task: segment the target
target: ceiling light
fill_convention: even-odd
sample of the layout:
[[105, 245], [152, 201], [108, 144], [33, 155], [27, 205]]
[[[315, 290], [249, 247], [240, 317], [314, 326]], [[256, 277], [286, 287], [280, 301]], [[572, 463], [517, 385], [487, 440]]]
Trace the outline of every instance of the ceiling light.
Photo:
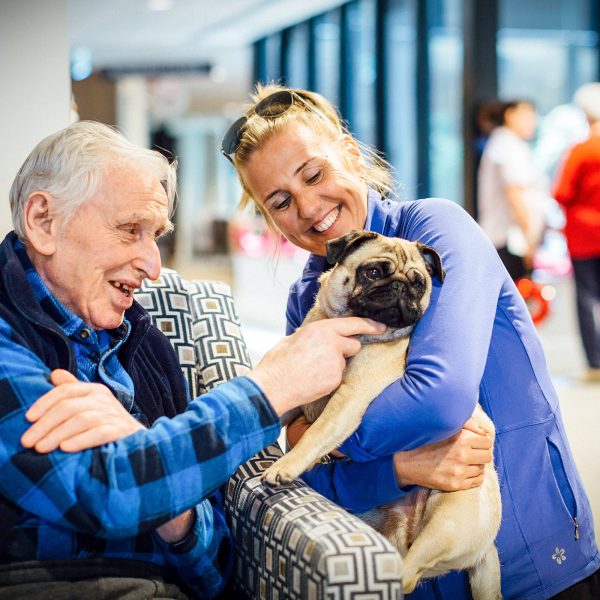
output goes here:
[[173, 0], [148, 0], [148, 6], [149, 10], [156, 11], [170, 11], [173, 7]]

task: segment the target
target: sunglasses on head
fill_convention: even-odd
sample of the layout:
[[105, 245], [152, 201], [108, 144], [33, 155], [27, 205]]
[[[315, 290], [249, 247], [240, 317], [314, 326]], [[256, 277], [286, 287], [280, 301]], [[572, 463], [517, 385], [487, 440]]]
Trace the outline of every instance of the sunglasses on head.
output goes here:
[[309, 107], [313, 105], [308, 97], [300, 93], [289, 90], [280, 90], [266, 97], [259, 102], [250, 110], [249, 114], [241, 117], [232, 124], [224, 135], [221, 146], [221, 153], [233, 164], [233, 156], [238, 149], [240, 145], [244, 129], [249, 117], [254, 114], [262, 118], [269, 119], [273, 119], [282, 115], [290, 109], [296, 100]]

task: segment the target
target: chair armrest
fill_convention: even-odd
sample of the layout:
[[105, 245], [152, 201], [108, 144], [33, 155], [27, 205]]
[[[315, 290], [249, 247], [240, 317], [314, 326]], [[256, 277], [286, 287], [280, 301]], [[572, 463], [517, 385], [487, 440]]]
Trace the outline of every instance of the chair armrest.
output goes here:
[[273, 444], [239, 468], [228, 483], [225, 504], [237, 554], [234, 576], [234, 588], [252, 598], [298, 600], [327, 598], [338, 599], [362, 597], [372, 600], [398, 600], [402, 598], [400, 578], [402, 566], [401, 555], [388, 541], [360, 519], [325, 498], [300, 480], [281, 488], [273, 488], [261, 483], [260, 474], [282, 454], [280, 447]]

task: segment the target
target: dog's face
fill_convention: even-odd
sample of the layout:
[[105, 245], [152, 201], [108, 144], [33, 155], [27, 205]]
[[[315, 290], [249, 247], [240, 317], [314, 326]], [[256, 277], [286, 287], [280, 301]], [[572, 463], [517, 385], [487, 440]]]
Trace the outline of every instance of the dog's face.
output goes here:
[[384, 323], [393, 329], [411, 328], [421, 317], [429, 304], [433, 274], [443, 281], [444, 275], [439, 254], [429, 246], [396, 238], [390, 238], [371, 232], [357, 230], [327, 242], [327, 258], [330, 263], [336, 263], [333, 269], [320, 277], [321, 289], [319, 296], [321, 307], [329, 317], [342, 316], [355, 316], [368, 317]]

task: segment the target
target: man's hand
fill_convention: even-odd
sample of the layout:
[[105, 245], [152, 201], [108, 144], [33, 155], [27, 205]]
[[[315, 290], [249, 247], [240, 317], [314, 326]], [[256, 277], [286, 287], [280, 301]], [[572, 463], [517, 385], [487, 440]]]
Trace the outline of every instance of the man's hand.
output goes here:
[[143, 427], [136, 419], [129, 414], [106, 386], [95, 383], [80, 382], [68, 371], [57, 369], [51, 373], [51, 381], [56, 387], [39, 398], [26, 413], [26, 418], [34, 424], [22, 435], [21, 442], [25, 448], [34, 448], [37, 452], [44, 453], [50, 452], [58, 448], [66, 452], [76, 452], [121, 439]]
[[385, 332], [385, 325], [370, 320], [357, 317], [340, 318], [320, 320], [301, 327], [293, 334], [285, 338], [266, 354], [255, 369], [247, 375], [261, 387], [279, 416], [298, 406], [309, 403], [328, 394], [340, 385], [343, 371], [346, 365], [346, 358], [353, 356], [360, 350], [361, 344], [354, 336], [361, 334], [379, 334]]
[[479, 486], [483, 481], [484, 465], [493, 461], [492, 440], [483, 429], [471, 418], [465, 424], [462, 430], [448, 439], [412, 450], [399, 452], [394, 455], [394, 466], [399, 486], [416, 485], [449, 492], [467, 489]]

